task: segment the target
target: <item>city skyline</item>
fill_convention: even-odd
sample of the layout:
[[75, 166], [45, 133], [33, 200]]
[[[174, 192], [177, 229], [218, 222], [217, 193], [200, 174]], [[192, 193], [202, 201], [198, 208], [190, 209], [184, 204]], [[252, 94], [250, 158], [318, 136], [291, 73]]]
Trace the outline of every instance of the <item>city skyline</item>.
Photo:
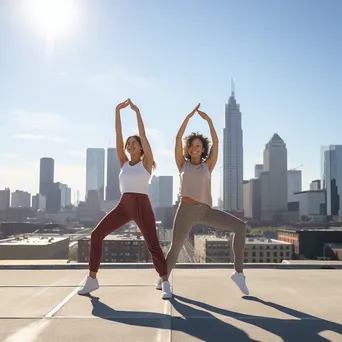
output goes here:
[[[0, 187], [37, 193], [39, 176], [39, 157], [49, 156], [58, 161], [54, 178], [80, 192], [80, 200], [85, 196], [85, 151], [88, 146], [105, 148], [115, 147], [114, 114], [116, 104], [129, 97], [139, 106], [157, 164], [156, 175], [170, 175], [174, 177], [174, 199], [179, 185], [178, 176], [173, 154], [175, 135], [186, 114], [200, 101], [203, 110], [211, 116], [220, 139], [219, 159], [212, 178], [214, 205], [220, 194], [220, 168], [222, 164], [224, 105], [229, 98], [231, 77], [236, 81], [236, 96], [243, 109], [244, 153], [244, 180], [253, 177], [254, 165], [262, 162], [261, 152], [266, 138], [276, 132], [288, 143], [288, 169], [302, 164], [303, 188], [307, 188], [312, 180], [320, 178], [320, 146], [342, 143], [338, 128], [342, 123], [339, 90], [342, 86], [342, 68], [338, 57], [341, 50], [339, 36], [342, 26], [339, 16], [342, 4], [335, 1], [331, 6], [303, 1], [294, 8], [292, 2], [251, 4], [219, 2], [214, 8], [209, 3], [179, 2], [154, 6], [153, 2], [139, 3], [107, 2], [103, 7], [87, 1], [76, 6], [76, 17], [71, 19], [75, 25], [62, 32], [55, 32], [53, 40], [48, 42], [43, 30], [38, 30], [25, 11], [19, 11], [18, 3], [5, 0], [1, 2], [0, 21], [0, 45], [6, 47], [0, 57], [2, 74], [0, 110], [2, 121], [0, 129], [0, 144], [7, 147], [0, 152]], [[136, 117], [129, 108], [122, 112], [123, 136], [137, 132]], [[209, 137], [209, 129], [200, 117], [193, 117], [186, 132], [201, 131]], [[189, 28], [188, 18], [195, 16], [203, 20], [201, 25]], [[134, 21], [128, 20], [123, 13], [130, 13]], [[201, 54], [193, 55], [196, 48], [201, 48]], [[241, 21], [248, 21], [248, 25], [241, 26]], [[172, 20], [165, 20], [165, 12]], [[227, 21], [226, 13], [233, 13]]]

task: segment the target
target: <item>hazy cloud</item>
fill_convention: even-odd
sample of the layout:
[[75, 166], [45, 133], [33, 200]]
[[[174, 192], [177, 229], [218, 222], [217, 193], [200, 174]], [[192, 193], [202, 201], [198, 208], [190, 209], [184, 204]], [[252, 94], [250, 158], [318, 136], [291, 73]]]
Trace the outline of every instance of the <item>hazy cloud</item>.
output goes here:
[[145, 128], [147, 137], [151, 140], [151, 146], [152, 144], [155, 150], [154, 153], [160, 154], [160, 155], [169, 157], [173, 158], [174, 156], [174, 151], [171, 146], [169, 146], [166, 142], [165, 134], [161, 131], [157, 129], [153, 128], [149, 128], [147, 127]]
[[86, 81], [89, 85], [93, 87], [102, 89], [103, 88], [111, 89], [120, 86], [120, 84], [125, 83], [134, 87], [149, 91], [158, 91], [159, 88], [155, 81], [151, 78], [137, 74], [122, 67], [118, 66], [110, 66], [106, 72], [94, 73], [88, 76]]
[[42, 140], [58, 143], [65, 141], [63, 139], [58, 137], [50, 136], [39, 134], [26, 133], [22, 133], [20, 134], [15, 134], [14, 133], [13, 138], [21, 140], [31, 140], [35, 141]]
[[35, 112], [19, 109], [10, 111], [10, 119], [12, 124], [19, 128], [44, 130], [51, 129], [59, 129], [67, 124], [66, 118], [60, 115], [54, 113], [46, 112]]
[[4, 159], [7, 158], [19, 158], [20, 156], [19, 154], [13, 153], [0, 153], [0, 158]]
[[67, 152], [69, 153], [69, 154], [73, 156], [85, 158], [86, 156], [85, 152], [71, 150]]
[[57, 75], [61, 78], [64, 79], [68, 79], [69, 78], [69, 74], [66, 72], [61, 72]]

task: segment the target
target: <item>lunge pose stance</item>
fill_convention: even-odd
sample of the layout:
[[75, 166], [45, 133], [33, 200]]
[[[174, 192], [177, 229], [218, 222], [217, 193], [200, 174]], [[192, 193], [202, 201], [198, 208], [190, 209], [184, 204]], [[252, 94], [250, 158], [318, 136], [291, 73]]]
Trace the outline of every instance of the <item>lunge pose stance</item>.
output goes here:
[[[142, 233], [152, 258], [155, 268], [161, 278], [162, 298], [170, 298], [171, 294], [170, 287], [168, 280], [166, 261], [158, 240], [155, 220], [148, 194], [148, 183], [151, 176], [152, 169], [155, 165], [153, 155], [148, 141], [145, 134], [144, 125], [138, 107], [128, 99], [116, 107], [116, 146], [118, 158], [120, 162], [121, 170], [119, 177], [120, 188], [122, 195], [120, 201], [117, 206], [104, 217], [96, 227], [91, 234], [89, 265], [89, 275], [84, 285], [78, 293], [82, 295], [87, 294], [99, 288], [99, 284], [96, 276], [101, 262], [103, 240], [108, 235], [130, 221], [134, 220]], [[128, 137], [125, 144], [123, 143], [121, 123], [120, 110], [129, 105], [136, 112], [139, 134], [138, 135]], [[131, 158], [127, 158], [126, 151]]]
[[[243, 221], [225, 212], [212, 208], [211, 183], [211, 175], [217, 161], [218, 155], [218, 138], [211, 119], [208, 115], [199, 110], [200, 104], [198, 104], [190, 114], [188, 114], [180, 128], [176, 138], [175, 149], [175, 156], [176, 162], [180, 175], [180, 192], [181, 200], [177, 210], [174, 222], [172, 243], [167, 255], [167, 259], [168, 275], [176, 263], [179, 253], [185, 242], [192, 227], [196, 223], [201, 223], [211, 227], [223, 230], [229, 229], [235, 233], [233, 242], [235, 271], [231, 277], [245, 295], [249, 293], [243, 272], [243, 267], [244, 253], [246, 229]], [[192, 133], [184, 139], [185, 143], [184, 152], [182, 146], [182, 138], [189, 120], [196, 112], [208, 123], [210, 130], [212, 142], [211, 149], [209, 139], [198, 133]], [[161, 289], [161, 281], [160, 278], [157, 284], [157, 289]]]

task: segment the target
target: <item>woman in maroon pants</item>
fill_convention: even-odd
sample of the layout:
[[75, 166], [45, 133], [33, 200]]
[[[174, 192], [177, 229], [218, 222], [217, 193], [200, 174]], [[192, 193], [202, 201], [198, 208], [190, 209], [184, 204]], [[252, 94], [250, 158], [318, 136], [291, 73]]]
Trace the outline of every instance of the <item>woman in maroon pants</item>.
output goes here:
[[[136, 222], [144, 237], [147, 246], [152, 256], [152, 259], [156, 270], [162, 279], [162, 298], [166, 299], [171, 297], [170, 285], [168, 281], [166, 261], [158, 240], [155, 220], [148, 194], [148, 184], [152, 173], [152, 169], [155, 165], [151, 148], [145, 134], [144, 125], [138, 107], [128, 99], [116, 107], [116, 147], [121, 169], [119, 176], [120, 189], [122, 194], [120, 201], [117, 206], [104, 217], [96, 227], [91, 234], [90, 248], [89, 275], [85, 283], [78, 293], [81, 295], [87, 294], [99, 288], [99, 284], [97, 278], [97, 273], [99, 268], [102, 255], [102, 244], [105, 237], [125, 224], [132, 220]], [[124, 146], [123, 141], [120, 114], [120, 110], [129, 105], [136, 112], [139, 135], [128, 137]], [[127, 158], [126, 151], [130, 157], [131, 158]]]

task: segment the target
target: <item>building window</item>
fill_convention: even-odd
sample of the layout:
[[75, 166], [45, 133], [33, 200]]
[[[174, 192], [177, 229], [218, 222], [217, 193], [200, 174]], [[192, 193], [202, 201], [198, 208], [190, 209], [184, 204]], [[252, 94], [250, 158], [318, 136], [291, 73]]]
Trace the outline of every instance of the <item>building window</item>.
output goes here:
[[267, 257], [269, 257], [270, 256], [270, 252], [267, 252]]
[[263, 256], [263, 252], [260, 252], [260, 256]]
[[273, 252], [273, 256], [276, 257], [277, 256], [277, 252]]
[[290, 254], [287, 250], [286, 255], [288, 258], [290, 255]]
[[270, 263], [270, 259], [267, 259], [267, 263]]
[[256, 261], [257, 260], [253, 259], [252, 262], [255, 263]]
[[260, 263], [263, 263], [263, 259], [260, 259]]
[[244, 259], [244, 263], [248, 263], [248, 259]]
[[252, 255], [254, 258], [256, 256], [256, 252], [253, 252]]
[[244, 256], [247, 257], [248, 255], [248, 253], [246, 252], [244, 252]]

